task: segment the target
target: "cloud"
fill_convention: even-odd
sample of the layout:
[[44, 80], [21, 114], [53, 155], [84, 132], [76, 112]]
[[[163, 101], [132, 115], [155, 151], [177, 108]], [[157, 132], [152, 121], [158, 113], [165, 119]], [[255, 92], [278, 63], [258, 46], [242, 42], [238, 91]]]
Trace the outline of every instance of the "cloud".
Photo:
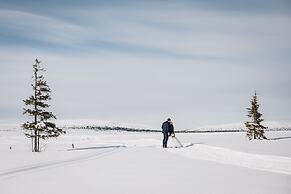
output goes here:
[[[267, 109], [269, 114], [277, 114], [279, 118], [288, 111], [288, 105], [284, 105], [280, 111], [270, 112], [275, 107], [281, 106], [278, 99], [284, 102], [288, 99], [281, 94], [285, 89], [277, 84], [290, 83], [289, 77], [274, 76], [275, 72], [284, 73], [284, 69], [278, 70], [267, 67], [263, 69], [258, 66], [248, 66], [236, 64], [212, 62], [201, 60], [194, 60], [170, 59], [155, 57], [149, 57], [141, 55], [120, 54], [112, 53], [91, 55], [87, 54], [72, 56], [39, 51], [32, 49], [20, 52], [16, 48], [12, 50], [7, 50], [0, 55], [1, 60], [6, 57], [6, 62], [1, 64], [1, 73], [0, 86], [3, 92], [0, 107], [10, 108], [17, 112], [18, 118], [22, 118], [20, 109], [23, 105], [21, 100], [30, 95], [31, 91], [30, 85], [31, 81], [33, 57], [39, 57], [47, 70], [46, 78], [52, 89], [52, 109], [60, 119], [73, 118], [89, 118], [122, 122], [134, 122], [146, 124], [153, 126], [158, 125], [159, 121], [170, 115], [175, 119], [180, 127], [198, 126], [207, 123], [222, 123], [244, 119], [245, 109], [248, 105], [248, 101], [253, 91], [259, 88], [259, 92], [265, 99], [262, 104]], [[13, 57], [13, 52], [20, 53], [17, 57]], [[274, 95], [274, 87], [277, 91]]]
[[233, 9], [239, 5], [214, 7], [217, 4], [198, 2], [199, 6], [194, 6], [190, 0], [178, 3], [174, 1], [118, 4], [104, 3], [77, 6], [73, 3], [67, 8], [61, 3], [59, 7], [51, 5], [28, 9], [28, 5], [24, 8], [18, 4], [0, 9], [0, 52], [0, 86], [2, 92], [0, 106], [2, 116], [14, 114], [21, 119], [21, 111], [16, 111], [23, 106], [21, 100], [30, 95], [31, 66], [36, 56], [42, 60], [47, 70], [47, 79], [53, 91], [53, 108], [60, 118], [93, 118], [131, 123], [141, 123], [159, 126], [161, 121], [171, 114], [180, 127], [192, 127], [206, 124], [232, 122], [245, 119], [245, 109], [254, 90], [258, 90], [267, 114], [274, 119], [286, 119], [290, 113], [289, 100], [291, 95], [289, 90], [291, 65], [290, 52], [291, 38], [290, 13], [273, 11], [270, 7], [256, 12], [247, 5], [241, 9]]
[[194, 9], [185, 8], [184, 6], [170, 7], [169, 9], [153, 8], [149, 9], [148, 7], [136, 9], [134, 4], [133, 7], [95, 7], [78, 10], [72, 9], [65, 11], [67, 19], [44, 16], [25, 12], [10, 10], [0, 10], [2, 25], [7, 26], [8, 31], [16, 31], [15, 33], [33, 40], [37, 40], [55, 45], [55, 47], [64, 47], [64, 49], [75, 50], [83, 52], [94, 49], [116, 50], [123, 52], [159, 53], [163, 55], [182, 57], [229, 60], [243, 60], [244, 58], [267, 57], [270, 55], [278, 55], [288, 49], [291, 41], [288, 35], [291, 33], [290, 19], [290, 15], [283, 14], [253, 13], [237, 13]]
[[49, 43], [58, 44], [56, 45], [79, 43], [74, 40], [78, 40], [77, 37], [85, 33], [83, 28], [79, 26], [73, 24], [67, 21], [63, 21], [59, 19], [54, 18], [35, 14], [34, 13], [12, 10], [3, 10], [3, 8], [0, 12], [0, 20], [1, 28], [14, 33], [16, 36], [19, 35], [25, 38], [33, 39], [44, 42]]

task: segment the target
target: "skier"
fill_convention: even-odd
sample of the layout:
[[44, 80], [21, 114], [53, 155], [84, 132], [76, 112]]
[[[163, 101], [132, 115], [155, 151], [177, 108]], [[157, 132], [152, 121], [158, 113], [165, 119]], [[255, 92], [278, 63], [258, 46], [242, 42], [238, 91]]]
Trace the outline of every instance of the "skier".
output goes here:
[[171, 120], [169, 117], [168, 120], [164, 122], [163, 123], [161, 129], [162, 127], [163, 139], [163, 148], [167, 148], [167, 144], [169, 135], [169, 123]]

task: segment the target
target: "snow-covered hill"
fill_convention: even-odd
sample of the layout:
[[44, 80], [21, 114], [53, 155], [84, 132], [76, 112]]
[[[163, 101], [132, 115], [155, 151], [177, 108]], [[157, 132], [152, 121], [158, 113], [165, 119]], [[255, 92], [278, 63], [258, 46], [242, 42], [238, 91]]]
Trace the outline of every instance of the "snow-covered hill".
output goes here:
[[[162, 129], [149, 127], [145, 125], [135, 124], [124, 124], [113, 122], [106, 121], [84, 120], [68, 120], [66, 121], [59, 121], [60, 126], [71, 129], [83, 129], [106, 130], [127, 131], [140, 132], [138, 131], [145, 132], [158, 132]], [[244, 123], [232, 123], [228, 124], [210, 125], [199, 127], [194, 129], [180, 130], [175, 130], [180, 133], [187, 132], [187, 133], [194, 132], [238, 132], [246, 130]], [[291, 130], [291, 122], [285, 121], [267, 121], [262, 124], [267, 126], [269, 131], [278, 131]]]
[[[136, 124], [120, 123], [108, 121], [92, 120], [56, 120], [57, 125], [65, 129], [90, 129], [98, 131], [100, 130], [104, 131], [122, 131], [143, 132], [160, 132], [162, 129], [155, 128], [140, 124]], [[217, 132], [240, 132], [246, 130], [244, 123], [228, 123], [230, 124], [208, 125], [196, 128], [183, 130], [178, 130], [175, 132], [181, 133], [186, 132], [184, 133], [188, 133]], [[267, 131], [282, 131], [291, 130], [291, 122], [287, 121], [264, 121], [263, 125], [268, 127]], [[20, 124], [0, 124], [0, 131], [7, 130], [11, 131], [12, 130], [20, 130]]]
[[120, 123], [109, 121], [94, 120], [84, 119], [80, 120], [76, 119], [78, 120], [58, 120], [57, 123], [60, 127], [68, 128], [73, 129], [81, 129], [88, 128], [86, 129], [103, 128], [117, 128], [115, 127], [124, 128], [141, 130], [146, 129], [151, 129], [151, 127], [144, 125], [140, 124], [126, 123]]
[[[195, 129], [190, 129], [186, 131], [189, 131], [229, 131], [245, 131], [246, 129], [244, 123], [230, 123], [228, 124], [210, 125], [199, 127]], [[275, 131], [286, 130], [291, 130], [291, 122], [287, 121], [266, 121], [262, 123], [265, 126], [269, 128], [267, 130]]]

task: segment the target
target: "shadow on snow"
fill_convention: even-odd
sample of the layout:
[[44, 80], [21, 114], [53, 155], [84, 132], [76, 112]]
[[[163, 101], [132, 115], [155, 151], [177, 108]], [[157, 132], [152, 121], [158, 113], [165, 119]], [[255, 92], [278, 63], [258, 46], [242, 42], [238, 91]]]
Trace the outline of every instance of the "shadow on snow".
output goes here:
[[115, 148], [123, 148], [127, 146], [124, 145], [112, 145], [108, 146], [101, 146], [87, 147], [80, 148], [68, 149], [68, 151], [72, 151], [85, 150], [91, 150], [100, 149]]
[[276, 140], [287, 139], [291, 138], [291, 136], [286, 136], [284, 137], [280, 137], [272, 138], [268, 138], [268, 140]]

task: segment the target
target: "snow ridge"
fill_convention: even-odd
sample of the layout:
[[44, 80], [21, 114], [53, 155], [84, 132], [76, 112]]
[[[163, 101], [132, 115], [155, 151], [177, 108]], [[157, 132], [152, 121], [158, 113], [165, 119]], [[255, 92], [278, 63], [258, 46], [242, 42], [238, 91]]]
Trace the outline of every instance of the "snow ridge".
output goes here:
[[212, 161], [214, 162], [239, 166], [254, 169], [271, 172], [280, 173], [284, 174], [291, 175], [291, 157], [286, 157], [270, 155], [264, 155], [247, 153], [225, 148], [213, 146], [202, 144], [194, 144], [194, 146], [182, 149], [167, 149], [171, 152], [182, 156], [191, 158], [196, 159]]

